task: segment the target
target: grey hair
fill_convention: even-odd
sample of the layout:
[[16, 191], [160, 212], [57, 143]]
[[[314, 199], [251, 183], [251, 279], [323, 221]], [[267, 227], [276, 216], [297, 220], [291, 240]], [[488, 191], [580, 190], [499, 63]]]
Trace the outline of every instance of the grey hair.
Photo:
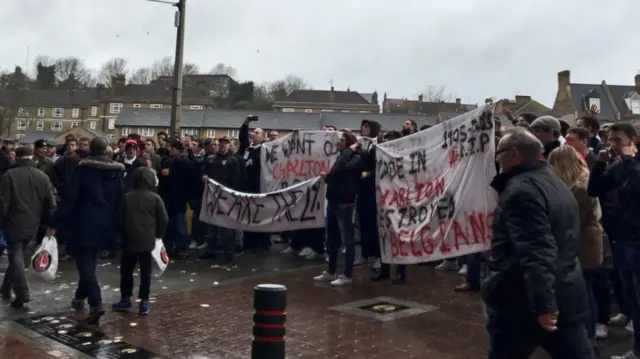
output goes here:
[[521, 127], [518, 127], [507, 130], [505, 134], [500, 141], [502, 148], [517, 148], [525, 161], [530, 161], [538, 159], [543, 152], [543, 145], [540, 140], [527, 129]]

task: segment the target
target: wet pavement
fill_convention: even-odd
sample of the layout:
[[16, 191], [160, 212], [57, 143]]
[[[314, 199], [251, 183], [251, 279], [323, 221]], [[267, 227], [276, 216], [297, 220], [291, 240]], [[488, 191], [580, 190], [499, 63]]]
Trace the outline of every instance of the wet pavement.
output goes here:
[[[408, 284], [394, 287], [388, 282], [370, 283], [366, 267], [356, 269], [353, 287], [332, 288], [328, 285], [313, 283], [311, 278], [324, 268], [324, 264], [273, 253], [268, 256], [245, 255], [238, 259], [236, 268], [217, 267], [210, 261], [172, 263], [165, 275], [152, 283], [153, 302], [149, 316], [141, 317], [134, 313], [107, 313], [98, 329], [77, 325], [83, 317], [68, 309], [75, 279], [72, 263], [64, 263], [55, 284], [34, 284], [34, 301], [27, 312], [15, 312], [2, 305], [0, 312], [0, 358], [20, 357], [25, 358], [211, 358], [250, 358], [252, 318], [252, 292], [255, 285], [265, 283], [284, 284], [288, 289], [287, 330], [287, 358], [334, 359], [419, 358], [469, 359], [486, 357], [487, 338], [483, 326], [484, 321], [482, 305], [478, 295], [452, 292], [461, 279], [454, 273], [438, 273], [427, 265], [408, 268]], [[117, 263], [100, 267], [105, 303], [119, 298]], [[612, 333], [602, 354], [620, 353], [629, 336], [620, 329]]]

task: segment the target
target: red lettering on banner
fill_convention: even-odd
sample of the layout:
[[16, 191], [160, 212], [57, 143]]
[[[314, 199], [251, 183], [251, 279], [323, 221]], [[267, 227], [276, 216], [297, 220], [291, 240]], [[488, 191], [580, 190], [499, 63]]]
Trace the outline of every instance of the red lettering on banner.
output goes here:
[[472, 212], [463, 214], [461, 219], [446, 220], [440, 221], [435, 229], [428, 225], [413, 229], [402, 229], [398, 231], [388, 230], [387, 236], [390, 246], [392, 258], [413, 256], [414, 257], [429, 257], [435, 254], [449, 255], [459, 251], [461, 247], [479, 244], [489, 244], [492, 234], [492, 223], [493, 213]]
[[330, 162], [326, 161], [309, 159], [300, 160], [296, 159], [292, 159], [285, 162], [275, 164], [272, 171], [272, 178], [275, 180], [286, 180], [292, 178], [311, 178], [319, 176], [321, 172], [328, 173], [330, 169]]
[[411, 188], [407, 187], [394, 190], [388, 189], [382, 190], [380, 186], [376, 186], [376, 189], [379, 195], [378, 206], [410, 206], [412, 202], [418, 202], [429, 199], [442, 196], [444, 192], [445, 185], [444, 178], [439, 177], [434, 180], [416, 183], [413, 189], [415, 192], [415, 200], [410, 200]]

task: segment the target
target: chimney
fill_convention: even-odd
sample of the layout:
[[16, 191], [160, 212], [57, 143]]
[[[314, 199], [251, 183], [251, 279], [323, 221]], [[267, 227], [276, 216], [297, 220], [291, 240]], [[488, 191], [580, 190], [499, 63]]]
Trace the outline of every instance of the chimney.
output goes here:
[[330, 90], [329, 97], [330, 102], [333, 102], [335, 97], [335, 91], [334, 86], [331, 86]]
[[461, 104], [461, 99], [460, 98], [456, 98], [455, 101], [456, 104], [459, 105]]
[[635, 86], [636, 88], [640, 88], [640, 74], [636, 74], [634, 79], [635, 81]]
[[378, 104], [378, 96], [377, 91], [374, 91], [371, 97], [371, 103], [374, 104]]
[[491, 104], [493, 101], [493, 99], [491, 98], [486, 98], [485, 100], [485, 104]]
[[114, 93], [121, 93], [124, 88], [126, 83], [126, 79], [125, 75], [121, 74], [117, 75], [112, 77], [112, 84], [111, 86]]
[[418, 97], [418, 101], [421, 102], [423, 102], [424, 97], [423, 94], [420, 94]]
[[515, 103], [519, 105], [522, 104], [524, 104], [530, 101], [531, 100], [531, 96], [516, 95], [515, 98]]
[[571, 82], [570, 77], [570, 72], [569, 70], [565, 70], [558, 73], [558, 90], [560, 90], [565, 91], [568, 86], [569, 86]]

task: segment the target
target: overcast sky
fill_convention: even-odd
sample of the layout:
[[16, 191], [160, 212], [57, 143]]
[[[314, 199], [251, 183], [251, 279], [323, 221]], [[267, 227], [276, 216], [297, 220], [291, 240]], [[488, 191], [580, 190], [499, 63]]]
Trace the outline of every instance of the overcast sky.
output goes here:
[[[447, 92], [471, 103], [482, 102], [485, 97], [512, 98], [515, 94], [530, 95], [548, 106], [552, 106], [557, 86], [556, 73], [570, 68], [573, 81], [597, 83], [604, 79], [611, 84], [633, 84], [633, 78], [640, 68], [640, 43], [637, 39], [637, 16], [640, 3], [633, 0], [602, 1], [598, 0], [407, 0], [401, 1], [375, 0], [187, 0], [187, 16], [185, 60], [197, 64], [206, 72], [220, 61], [237, 68], [239, 80], [271, 81], [290, 73], [300, 76], [316, 89], [329, 88], [331, 80], [337, 89], [350, 89], [361, 92], [387, 92], [389, 97], [415, 97], [429, 85], [446, 85]], [[126, 57], [131, 68], [146, 66], [158, 58], [173, 55], [175, 41], [174, 10], [171, 6], [139, 0], [3, 0], [0, 15], [0, 69], [7, 70], [17, 65], [24, 66], [30, 56], [28, 70], [34, 72], [33, 60], [39, 53], [53, 57], [76, 56], [83, 58], [89, 67], [98, 68], [103, 61], [112, 57]]]

